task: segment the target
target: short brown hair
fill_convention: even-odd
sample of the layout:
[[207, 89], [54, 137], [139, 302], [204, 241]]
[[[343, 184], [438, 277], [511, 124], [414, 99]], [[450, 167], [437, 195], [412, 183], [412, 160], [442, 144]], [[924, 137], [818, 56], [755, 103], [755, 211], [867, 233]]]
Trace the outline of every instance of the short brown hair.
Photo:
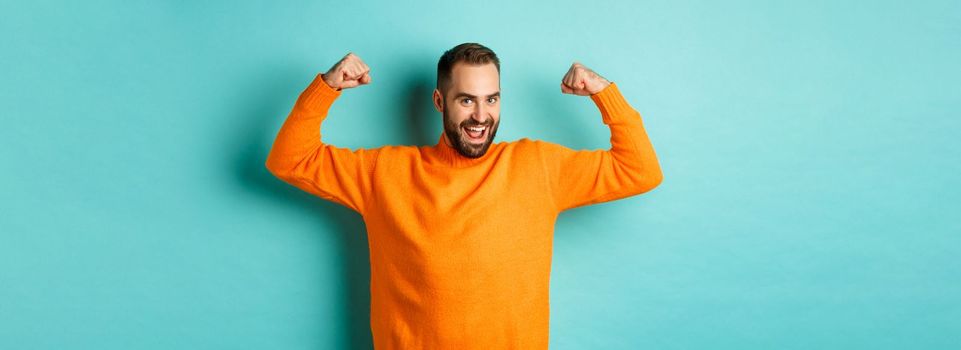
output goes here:
[[453, 66], [458, 62], [463, 62], [473, 65], [478, 65], [492, 63], [494, 64], [499, 74], [500, 70], [499, 60], [496, 54], [490, 49], [478, 43], [462, 43], [446, 51], [439, 59], [437, 69], [437, 88], [444, 93], [451, 83], [451, 77]]

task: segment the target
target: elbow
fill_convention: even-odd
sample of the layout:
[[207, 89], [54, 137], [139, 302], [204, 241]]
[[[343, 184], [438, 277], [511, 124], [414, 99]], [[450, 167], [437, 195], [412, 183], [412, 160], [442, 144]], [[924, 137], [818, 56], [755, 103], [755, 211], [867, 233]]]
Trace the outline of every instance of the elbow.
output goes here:
[[275, 168], [276, 170], [276, 166], [273, 163], [270, 158], [268, 158], [265, 163], [265, 166], [269, 173], [270, 173], [276, 176], [277, 174]]
[[626, 166], [622, 166], [618, 167], [619, 177], [625, 181], [621, 183], [622, 190], [628, 195], [638, 195], [652, 190], [660, 185], [663, 180], [663, 174], [658, 164], [654, 162], [653, 166], [641, 166], [639, 165], [630, 167]]
[[276, 174], [277, 169], [279, 169], [279, 166], [275, 156], [274, 156], [272, 152], [268, 154], [267, 158], [264, 164], [265, 164], [266, 169], [272, 174]]
[[657, 187], [662, 183], [663, 179], [663, 175], [660, 169], [655, 169], [652, 171], [646, 172], [639, 177], [635, 183], [635, 187], [634, 192], [638, 194], [644, 193], [652, 190]]
[[639, 184], [643, 193], [652, 190], [660, 185], [663, 181], [663, 173], [660, 165], [656, 158], [653, 158], [649, 161], [644, 161], [645, 165], [641, 174]]
[[662, 183], [663, 179], [663, 175], [662, 170], [658, 169], [648, 177], [650, 178], [646, 184], [646, 191], [652, 190], [657, 187]]
[[271, 153], [267, 158], [265, 162], [265, 166], [269, 173], [273, 175], [278, 178], [283, 179], [287, 177], [286, 174], [290, 174], [290, 167], [278, 157]]

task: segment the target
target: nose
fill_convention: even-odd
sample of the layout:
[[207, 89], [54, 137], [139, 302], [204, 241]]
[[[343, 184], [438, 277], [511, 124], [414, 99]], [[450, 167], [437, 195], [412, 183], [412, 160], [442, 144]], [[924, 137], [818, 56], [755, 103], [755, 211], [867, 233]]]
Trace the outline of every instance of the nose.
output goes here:
[[486, 106], [482, 103], [478, 103], [475, 108], [474, 112], [472, 115], [472, 119], [479, 123], [483, 123], [489, 119], [488, 115], [490, 107]]

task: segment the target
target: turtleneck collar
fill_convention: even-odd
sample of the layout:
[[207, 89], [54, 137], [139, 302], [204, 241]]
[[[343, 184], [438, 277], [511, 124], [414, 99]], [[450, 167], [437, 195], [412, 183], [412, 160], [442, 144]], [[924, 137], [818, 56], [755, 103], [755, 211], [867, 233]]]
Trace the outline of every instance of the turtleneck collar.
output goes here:
[[440, 165], [448, 166], [458, 168], [469, 167], [486, 161], [493, 158], [491, 155], [497, 147], [497, 143], [492, 143], [485, 154], [477, 158], [469, 158], [464, 156], [446, 142], [444, 133], [442, 131], [439, 140], [437, 144], [430, 148], [432, 157], [434, 162]]

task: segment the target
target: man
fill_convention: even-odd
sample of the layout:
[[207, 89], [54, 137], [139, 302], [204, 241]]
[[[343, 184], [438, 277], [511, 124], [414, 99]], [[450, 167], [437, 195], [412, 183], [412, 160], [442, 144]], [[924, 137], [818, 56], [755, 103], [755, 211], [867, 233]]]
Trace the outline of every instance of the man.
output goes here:
[[371, 83], [370, 68], [352, 52], [314, 80], [299, 97], [279, 133], [265, 165], [277, 177], [308, 192], [360, 212], [367, 226], [371, 267], [371, 325], [375, 349], [546, 349], [548, 344], [550, 266], [554, 223], [561, 210], [623, 198], [649, 191], [661, 183], [662, 173], [639, 114], [623, 98], [615, 85], [578, 62], [573, 64], [560, 83], [562, 93], [591, 97], [611, 131], [611, 150], [576, 151], [557, 144], [525, 138], [517, 141], [492, 143], [499, 125], [500, 91], [499, 60], [493, 51], [477, 43], [464, 43], [444, 52], [438, 63], [437, 87], [433, 94], [434, 107], [442, 114], [444, 130], [435, 146], [396, 146], [351, 150], [323, 143], [318, 131], [333, 101], [346, 89]]

